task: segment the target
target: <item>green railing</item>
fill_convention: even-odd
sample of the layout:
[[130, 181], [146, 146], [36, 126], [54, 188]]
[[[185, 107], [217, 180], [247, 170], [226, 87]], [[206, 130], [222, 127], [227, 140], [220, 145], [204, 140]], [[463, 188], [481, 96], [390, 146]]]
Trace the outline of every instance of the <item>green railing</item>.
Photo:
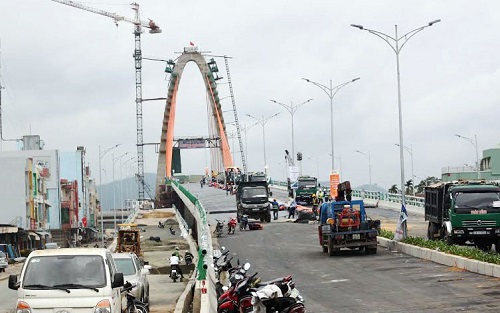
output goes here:
[[[354, 189], [352, 191], [352, 196], [354, 197], [366, 199], [374, 199], [384, 201], [397, 203], [401, 203], [401, 195], [387, 192], [370, 191]], [[410, 205], [420, 207], [424, 207], [425, 202], [423, 197], [421, 197], [406, 195], [405, 198], [407, 204]], [[272, 185], [282, 187], [287, 187], [287, 184], [288, 183], [274, 180], [271, 180], [270, 183]]]
[[[211, 234], [207, 221], [207, 216], [206, 211], [199, 200], [188, 190], [176, 181], [169, 181], [168, 183], [174, 184], [194, 205], [198, 211], [201, 226], [198, 230], [198, 256], [197, 271], [198, 273], [197, 280], [206, 280], [206, 274], [205, 261], [204, 259], [205, 255], [211, 255], [210, 251], [211, 251], [210, 247], [209, 238]], [[203, 254], [203, 250], [205, 250], [206, 254]]]

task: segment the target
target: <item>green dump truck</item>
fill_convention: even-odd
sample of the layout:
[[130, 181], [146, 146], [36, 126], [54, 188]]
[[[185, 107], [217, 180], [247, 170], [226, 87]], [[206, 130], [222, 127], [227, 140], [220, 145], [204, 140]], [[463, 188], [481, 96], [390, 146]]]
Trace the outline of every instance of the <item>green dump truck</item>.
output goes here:
[[425, 187], [425, 220], [429, 222], [427, 236], [429, 240], [442, 239], [449, 244], [473, 244], [481, 249], [489, 251], [494, 243], [496, 251], [500, 253], [500, 187], [494, 184], [478, 181], [459, 181], [455, 182], [444, 182]]
[[299, 176], [298, 179], [297, 184], [297, 188], [295, 194], [295, 198], [296, 202], [306, 202], [307, 204], [311, 204], [312, 202], [312, 194], [316, 194], [318, 186], [317, 179], [317, 178], [309, 176]]

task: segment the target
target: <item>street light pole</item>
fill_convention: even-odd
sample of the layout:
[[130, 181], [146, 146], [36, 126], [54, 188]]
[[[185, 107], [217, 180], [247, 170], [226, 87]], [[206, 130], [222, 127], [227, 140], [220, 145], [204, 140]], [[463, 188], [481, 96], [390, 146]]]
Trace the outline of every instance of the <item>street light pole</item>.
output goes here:
[[100, 209], [101, 219], [100, 217], [101, 227], [101, 246], [104, 247], [104, 229], [103, 216], [102, 199], [103, 195], [102, 190], [102, 170], [101, 161], [105, 154], [117, 147], [121, 145], [120, 144], [116, 144], [116, 145], [106, 149], [105, 150], [101, 152], [101, 148], [100, 144], [98, 147], [99, 157], [99, 189], [100, 196], [99, 194]]
[[[410, 154], [411, 158], [411, 162], [412, 178], [412, 185], [413, 185], [412, 189], [413, 193], [412, 191], [413, 196], [415, 196], [415, 181], [414, 168], [413, 164], [414, 164], [413, 160], [413, 156], [412, 145], [410, 145], [410, 148], [409, 148], [405, 146], [403, 148]], [[395, 144], [395, 145], [399, 147], [399, 144]]]
[[283, 104], [285, 103], [278, 102], [274, 100], [270, 100], [270, 101], [280, 105], [286, 109], [291, 115], [292, 129], [291, 128], [292, 134], [292, 158], [295, 158], [294, 145], [294, 115], [297, 110], [303, 105], [313, 100], [314, 99], [309, 99], [305, 101], [296, 105], [294, 105], [292, 101], [290, 105]]
[[249, 114], [247, 114], [245, 115], [257, 121], [257, 123], [261, 124], [262, 125], [263, 139], [263, 143], [264, 163], [264, 167], [266, 178], [267, 176], [267, 164], [266, 153], [265, 134], [265, 125], [271, 118], [275, 117], [280, 114], [278, 113], [276, 113], [272, 115], [267, 117], [262, 116], [261, 118], [257, 118]]
[[477, 139], [477, 135], [475, 135], [475, 139], [474, 141], [470, 138], [464, 136], [458, 135], [460, 134], [456, 134], [454, 135], [458, 137], [464, 139], [468, 141], [475, 147], [476, 157], [476, 164], [477, 178], [479, 179], [481, 178], [480, 169], [480, 163], [478, 150]]
[[347, 85], [360, 79], [359, 77], [333, 87], [332, 86], [332, 80], [330, 80], [330, 87], [329, 87], [306, 78], [301, 78], [304, 80], [315, 85], [324, 91], [330, 99], [330, 105], [331, 121], [330, 125], [331, 131], [331, 162], [332, 170], [336, 169], [335, 168], [334, 140], [334, 136], [333, 107], [333, 99], [337, 92], [343, 87]]
[[371, 171], [371, 160], [370, 151], [368, 151], [368, 154], [365, 153], [361, 151], [357, 150], [355, 150], [356, 152], [361, 154], [365, 156], [368, 160], [369, 172], [369, 181], [370, 189], [372, 184]]
[[[365, 28], [361, 25], [351, 24], [351, 26], [361, 30], [365, 30], [374, 35], [380, 38], [386, 42], [396, 54], [397, 76], [398, 98], [399, 122], [399, 133], [400, 155], [401, 190], [402, 208], [406, 205], [404, 189], [405, 178], [404, 177], [404, 169], [403, 134], [402, 115], [401, 100], [400, 79], [400, 75], [399, 54], [404, 46], [412, 37], [426, 28], [431, 26], [441, 21], [440, 19], [429, 22], [428, 24], [412, 30], [400, 37], [398, 37], [398, 32], [397, 25], [395, 25], [395, 37], [392, 37], [384, 33], [378, 31]], [[406, 238], [407, 232], [407, 227], [406, 220], [403, 221], [403, 239]], [[400, 40], [402, 40], [401, 46], [400, 44]]]
[[315, 157], [314, 158], [308, 157], [309, 160], [315, 160], [316, 162], [316, 166], [317, 175], [316, 177], [318, 181], [319, 179], [319, 164], [318, 159], [319, 158]]
[[[249, 167], [248, 158], [248, 154], [247, 141], [248, 143], [247, 136], [247, 131], [252, 127], [260, 123], [256, 122], [253, 124], [249, 125], [245, 125], [240, 129], [244, 132], [245, 136], [245, 156], [247, 157], [246, 162], [247, 166], [247, 170]], [[247, 172], [249, 171], [248, 169]]]
[[[123, 174], [122, 176], [123, 165], [136, 158], [135, 157], [131, 157], [131, 158], [127, 160], [122, 163], [121, 157], [120, 160], [120, 189], [121, 187], [120, 193], [120, 197], [123, 202], [124, 196], [125, 195], [123, 190]], [[123, 223], [123, 209], [122, 207], [121, 214], [121, 220]], [[128, 189], [128, 182], [127, 184], [127, 191]]]
[[114, 185], [115, 183], [115, 164], [116, 160], [121, 159], [121, 157], [122, 157], [128, 154], [130, 152], [127, 152], [115, 158], [114, 157], [114, 152], [112, 155], [113, 160], [112, 165], [112, 170], [113, 188], [113, 204], [114, 210], [113, 208], [114, 214], [114, 226], [115, 236], [116, 234], [116, 217], [117, 219], [116, 212], [116, 194], [115, 189], [116, 189]]

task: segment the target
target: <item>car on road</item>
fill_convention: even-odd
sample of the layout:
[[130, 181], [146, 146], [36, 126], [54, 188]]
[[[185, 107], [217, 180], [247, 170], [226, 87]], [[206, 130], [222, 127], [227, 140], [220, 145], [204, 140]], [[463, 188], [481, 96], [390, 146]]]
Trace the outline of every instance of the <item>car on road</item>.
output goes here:
[[127, 281], [134, 285], [136, 285], [131, 291], [137, 299], [149, 306], [149, 286], [148, 277], [149, 271], [152, 267], [149, 265], [144, 265], [143, 263], [135, 253], [113, 253], [112, 256], [116, 265], [118, 272], [123, 273], [124, 277], [124, 281]]
[[5, 272], [5, 271], [8, 266], [8, 262], [6, 254], [4, 252], [0, 251], [0, 272]]

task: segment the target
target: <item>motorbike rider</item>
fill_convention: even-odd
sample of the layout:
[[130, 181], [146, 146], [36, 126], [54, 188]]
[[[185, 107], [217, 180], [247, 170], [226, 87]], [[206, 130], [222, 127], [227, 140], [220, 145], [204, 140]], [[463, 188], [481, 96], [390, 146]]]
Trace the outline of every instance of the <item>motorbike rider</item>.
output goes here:
[[180, 260], [178, 256], [177, 255], [179, 253], [177, 250], [177, 254], [176, 254], [176, 252], [172, 253], [172, 257], [171, 255], [170, 260], [171, 269], [176, 269], [179, 274], [180, 274], [183, 279], [184, 277], [181, 268], [179, 264], [179, 260]]

